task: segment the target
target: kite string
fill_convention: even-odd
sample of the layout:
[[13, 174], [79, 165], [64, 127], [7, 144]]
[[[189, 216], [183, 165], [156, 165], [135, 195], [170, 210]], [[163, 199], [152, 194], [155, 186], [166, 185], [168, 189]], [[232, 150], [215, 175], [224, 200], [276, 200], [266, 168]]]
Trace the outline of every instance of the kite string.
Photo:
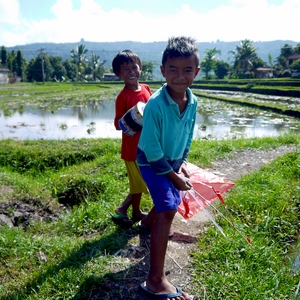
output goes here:
[[194, 199], [201, 208], [205, 213], [210, 220], [211, 220], [218, 230], [222, 233], [225, 238], [226, 236], [226, 235], [223, 230], [217, 223], [210, 213], [206, 210], [200, 201], [198, 201], [198, 200], [195, 196], [190, 193], [189, 193]]
[[[243, 237], [249, 244], [253, 244], [252, 243], [249, 237], [245, 237], [236, 227], [232, 221], [231, 221], [219, 210], [208, 200], [204, 197], [198, 192], [193, 188], [191, 189], [200, 197], [210, 206], [216, 211], [218, 212], [220, 216], [224, 218], [229, 224], [233, 226], [234, 230], [239, 233], [241, 237]], [[206, 213], [208, 213], [206, 209], [203, 206], [198, 200], [196, 197], [194, 197], [190, 192], [190, 194], [196, 201], [204, 211]], [[213, 218], [210, 218], [210, 219], [215, 225], [223, 234], [225, 237], [225, 235], [221, 227], [217, 224]], [[224, 205], [224, 207], [227, 213], [231, 218], [232, 220], [232, 217], [227, 208], [226, 207], [225, 201], [223, 200], [218, 197]], [[208, 187], [212, 188], [214, 192], [218, 195], [214, 188], [203, 183], [203, 185], [205, 185]]]

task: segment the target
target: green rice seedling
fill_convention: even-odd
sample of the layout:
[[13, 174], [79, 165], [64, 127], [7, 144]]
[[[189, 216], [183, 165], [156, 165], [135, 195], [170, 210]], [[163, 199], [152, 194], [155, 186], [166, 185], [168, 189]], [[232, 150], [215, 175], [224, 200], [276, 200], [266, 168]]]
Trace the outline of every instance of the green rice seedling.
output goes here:
[[68, 124], [62, 123], [59, 125], [59, 128], [62, 130], [66, 130], [68, 126], [66, 125]]

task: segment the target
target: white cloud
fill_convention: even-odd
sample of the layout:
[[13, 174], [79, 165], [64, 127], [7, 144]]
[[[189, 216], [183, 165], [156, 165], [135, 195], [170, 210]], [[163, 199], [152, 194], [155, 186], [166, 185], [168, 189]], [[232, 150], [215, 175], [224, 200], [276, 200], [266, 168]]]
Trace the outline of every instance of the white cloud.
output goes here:
[[55, 14], [58, 19], [63, 18], [73, 11], [73, 5], [71, 0], [57, 0], [56, 4], [51, 8], [51, 11]]
[[221, 6], [211, 11], [205, 16], [206, 20], [210, 26], [206, 27], [211, 35], [211, 40], [219, 39], [225, 41], [230, 41], [241, 40], [246, 38], [255, 41], [265, 40], [264, 41], [280, 39], [288, 39], [298, 41], [300, 41], [300, 33], [296, 29], [299, 25], [297, 19], [300, 13], [300, 4], [298, 0], [285, 0], [282, 5], [278, 6], [272, 5], [268, 5], [268, 1], [264, 0], [254, 0], [250, 1], [246, 0], [233, 0], [231, 6]]
[[10, 1], [4, 0], [0, 0], [0, 24], [1, 28], [4, 24], [18, 24], [19, 20], [19, 2], [16, 0], [8, 0]]
[[[51, 10], [55, 16], [52, 20], [30, 21], [22, 20], [19, 15], [19, 6], [17, 0], [0, 0], [0, 20], [7, 25], [0, 29], [0, 39], [4, 45], [9, 46], [28, 43], [39, 42], [76, 42], [83, 38], [88, 41], [121, 41], [128, 40], [145, 42], [158, 41], [166, 41], [171, 35], [187, 35], [195, 37], [199, 41], [214, 41], [218, 39], [224, 41], [235, 41], [247, 38], [256, 41], [263, 40], [288, 39], [300, 42], [300, 34], [298, 20], [300, 13], [300, 5], [299, 0], [285, 0], [280, 6], [269, 5], [267, 0], [232, 0], [228, 6], [223, 5], [211, 10], [206, 14], [194, 11], [186, 4], [177, 9], [174, 15], [166, 15], [162, 17], [151, 16], [145, 17], [140, 10], [128, 11], [118, 8], [114, 8], [109, 11], [105, 11], [93, 0], [82, 0], [79, 9], [74, 9], [71, 0], [57, 0]], [[16, 25], [11, 28], [11, 24]]]

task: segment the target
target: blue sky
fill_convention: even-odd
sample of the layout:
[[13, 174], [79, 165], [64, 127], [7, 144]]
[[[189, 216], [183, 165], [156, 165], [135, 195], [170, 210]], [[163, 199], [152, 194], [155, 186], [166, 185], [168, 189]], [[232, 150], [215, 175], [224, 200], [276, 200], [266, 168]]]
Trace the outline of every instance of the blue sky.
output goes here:
[[144, 42], [165, 41], [171, 36], [178, 35], [186, 35], [194, 37], [198, 42], [227, 41], [239, 41], [247, 38], [254, 41], [289, 40], [300, 42], [299, 18], [300, 14], [300, 0], [185, 0], [67, 0], [0, 0], [0, 44], [7, 47], [38, 42], [79, 42], [82, 38], [87, 41], [111, 42], [128, 40]]

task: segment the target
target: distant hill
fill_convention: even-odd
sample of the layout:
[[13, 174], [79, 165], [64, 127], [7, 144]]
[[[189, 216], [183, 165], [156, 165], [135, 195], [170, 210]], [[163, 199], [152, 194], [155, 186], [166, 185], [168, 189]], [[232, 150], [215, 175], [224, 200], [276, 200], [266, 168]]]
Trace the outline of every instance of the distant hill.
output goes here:
[[[36, 43], [11, 47], [7, 47], [7, 50], [11, 51], [12, 50], [16, 51], [21, 50], [23, 55], [27, 61], [36, 57], [39, 53], [39, 49], [43, 48], [48, 55], [62, 57], [63, 60], [70, 59], [70, 50], [75, 48], [82, 43], [88, 51], [87, 56], [92, 52], [100, 56], [101, 61], [107, 60], [106, 61], [105, 67], [111, 67], [112, 58], [121, 50], [128, 49], [135, 51], [140, 57], [142, 61], [151, 61], [156, 65], [154, 74], [157, 80], [161, 78], [159, 67], [161, 60], [162, 53], [166, 45], [166, 42], [156, 42], [146, 43], [129, 41], [119, 42], [91, 42], [82, 40], [77, 43]], [[293, 46], [296, 46], [300, 41], [298, 42], [287, 40], [274, 40], [276, 41], [258, 42], [254, 42], [253, 44], [257, 49], [257, 55], [263, 60], [268, 63], [268, 55], [271, 54], [274, 60], [280, 55], [281, 48], [286, 44]], [[228, 52], [235, 49], [237, 45], [239, 45], [240, 41], [230, 42], [223, 42], [219, 40], [215, 42], [202, 42], [197, 44], [200, 52], [200, 58], [202, 58], [206, 49], [210, 49], [215, 48], [221, 51], [220, 59], [228, 62], [233, 60]]]

